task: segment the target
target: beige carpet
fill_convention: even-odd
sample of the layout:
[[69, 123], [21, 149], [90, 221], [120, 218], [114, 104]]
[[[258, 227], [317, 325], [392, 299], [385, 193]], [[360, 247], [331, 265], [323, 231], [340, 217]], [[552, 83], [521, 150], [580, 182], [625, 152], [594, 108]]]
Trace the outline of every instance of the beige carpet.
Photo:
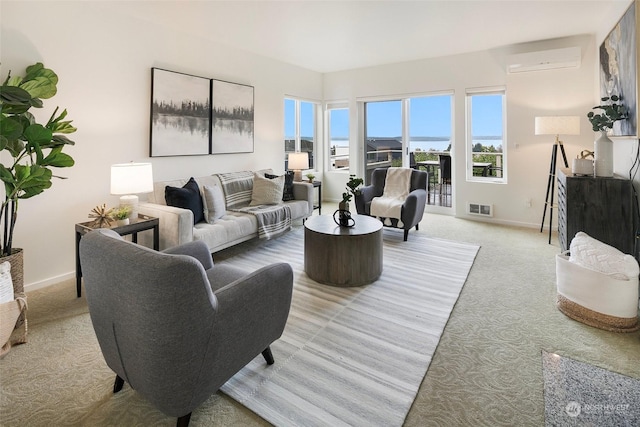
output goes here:
[[[555, 308], [555, 254], [559, 252], [558, 244], [548, 245], [546, 235], [535, 230], [510, 228], [436, 215], [425, 215], [420, 232], [429, 236], [482, 245], [471, 272], [445, 329], [426, 376], [405, 422], [407, 426], [505, 425], [544, 426], [544, 406], [541, 350], [552, 352], [635, 378], [640, 378], [640, 333], [616, 334], [589, 327], [567, 318]], [[86, 311], [85, 298], [75, 299], [75, 280], [69, 281], [29, 294], [30, 343], [15, 347], [0, 363], [0, 425], [5, 426], [97, 425], [130, 426], [174, 426], [175, 422], [147, 405], [129, 388], [115, 396], [110, 393], [114, 377], [101, 358]], [[209, 399], [205, 410], [194, 413], [192, 426], [239, 426], [268, 425], [263, 420], [227, 396], [219, 393]], [[218, 256], [218, 260], [246, 248], [239, 247]], [[385, 234], [399, 232], [386, 229]]]

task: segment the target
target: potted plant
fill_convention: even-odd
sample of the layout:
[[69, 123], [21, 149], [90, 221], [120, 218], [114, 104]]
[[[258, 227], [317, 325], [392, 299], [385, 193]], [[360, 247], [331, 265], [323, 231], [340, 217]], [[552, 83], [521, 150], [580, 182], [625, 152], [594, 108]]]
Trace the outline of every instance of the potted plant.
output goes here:
[[335, 220], [335, 212], [334, 215], [334, 221], [343, 226], [353, 226], [354, 224], [351, 217], [349, 209], [349, 202], [352, 198], [360, 193], [359, 187], [363, 184], [363, 180], [360, 178], [356, 178], [355, 174], [350, 174], [348, 182], [346, 184], [346, 191], [342, 193], [342, 200], [339, 204], [338, 214], [338, 221]]
[[131, 213], [131, 206], [123, 205], [112, 209], [110, 216], [115, 220], [118, 226], [128, 225], [130, 221], [129, 220], [129, 216]]
[[315, 175], [311, 173], [307, 173], [309, 174], [306, 174], [306, 176], [308, 179], [309, 183], [313, 183], [313, 181], [315, 177]]
[[612, 129], [616, 121], [627, 119], [627, 109], [622, 102], [622, 97], [613, 94], [609, 97], [604, 97], [600, 99], [604, 104], [592, 107], [595, 110], [602, 110], [598, 112], [591, 111], [586, 115], [591, 124], [594, 132], [600, 132], [600, 136], [595, 140], [594, 149], [595, 176], [608, 177], [613, 176], [613, 143], [607, 134], [608, 130]]
[[8, 257], [12, 267], [11, 274], [19, 275], [19, 283], [13, 285], [17, 292], [23, 292], [22, 273], [22, 250], [13, 248], [13, 237], [18, 212], [19, 200], [33, 197], [51, 187], [53, 174], [51, 168], [71, 167], [75, 164], [72, 157], [62, 152], [64, 147], [75, 143], [63, 135], [75, 132], [76, 128], [64, 120], [67, 114], [65, 109], [59, 115], [57, 106], [46, 124], [39, 124], [31, 112], [31, 108], [43, 108], [42, 99], [48, 99], [56, 95], [58, 78], [53, 71], [44, 67], [42, 63], [37, 63], [26, 68], [25, 76], [12, 76], [10, 71], [0, 87], [0, 151], [3, 155], [0, 165], [0, 176], [5, 188], [5, 198], [0, 208], [0, 224], [2, 224], [2, 245], [0, 249], [0, 257]]

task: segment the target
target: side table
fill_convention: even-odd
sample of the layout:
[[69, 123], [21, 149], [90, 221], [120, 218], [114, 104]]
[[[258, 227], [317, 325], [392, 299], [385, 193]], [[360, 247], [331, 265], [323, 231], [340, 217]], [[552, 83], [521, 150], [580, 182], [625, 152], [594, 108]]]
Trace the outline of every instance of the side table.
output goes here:
[[322, 192], [321, 188], [322, 186], [322, 182], [320, 181], [313, 181], [312, 184], [314, 188], [318, 188], [318, 204], [313, 206], [313, 210], [318, 209], [319, 213], [320, 216], [321, 214], [322, 196]]
[[79, 245], [82, 236], [90, 231], [100, 228], [108, 228], [116, 232], [122, 236], [127, 235], [132, 235], [132, 241], [137, 244], [137, 233], [146, 230], [153, 230], [153, 250], [159, 250], [159, 219], [154, 217], [139, 214], [137, 219], [131, 219], [130, 224], [121, 226], [102, 226], [94, 221], [90, 221], [76, 224], [75, 229], [76, 277], [77, 297], [81, 297], [81, 290], [82, 274], [79, 251]]

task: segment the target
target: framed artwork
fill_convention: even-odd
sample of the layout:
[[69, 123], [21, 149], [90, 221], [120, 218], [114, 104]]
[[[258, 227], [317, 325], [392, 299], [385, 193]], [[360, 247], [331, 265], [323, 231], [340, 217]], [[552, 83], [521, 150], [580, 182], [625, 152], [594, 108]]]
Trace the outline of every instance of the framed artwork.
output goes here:
[[210, 79], [154, 68], [152, 69], [150, 152], [150, 157], [196, 155], [206, 155], [210, 153]]
[[600, 46], [599, 53], [600, 67], [600, 91], [601, 97], [607, 97], [613, 95], [621, 96], [623, 104], [628, 108], [629, 119], [615, 122], [612, 132], [612, 136], [637, 136], [638, 112], [637, 106], [638, 90], [637, 57], [637, 30], [636, 1], [634, 1]]
[[211, 154], [234, 153], [249, 153], [254, 151], [254, 87], [212, 79], [211, 88], [212, 111], [211, 118]]

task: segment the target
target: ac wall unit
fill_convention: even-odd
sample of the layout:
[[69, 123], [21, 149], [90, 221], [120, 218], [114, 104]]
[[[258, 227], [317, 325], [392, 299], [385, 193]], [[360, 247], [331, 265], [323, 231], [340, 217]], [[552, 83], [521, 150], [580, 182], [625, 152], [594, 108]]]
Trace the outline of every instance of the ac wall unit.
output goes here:
[[508, 56], [507, 69], [508, 73], [514, 73], [566, 68], [576, 68], [581, 66], [581, 49], [577, 47], [566, 48], [524, 53]]

